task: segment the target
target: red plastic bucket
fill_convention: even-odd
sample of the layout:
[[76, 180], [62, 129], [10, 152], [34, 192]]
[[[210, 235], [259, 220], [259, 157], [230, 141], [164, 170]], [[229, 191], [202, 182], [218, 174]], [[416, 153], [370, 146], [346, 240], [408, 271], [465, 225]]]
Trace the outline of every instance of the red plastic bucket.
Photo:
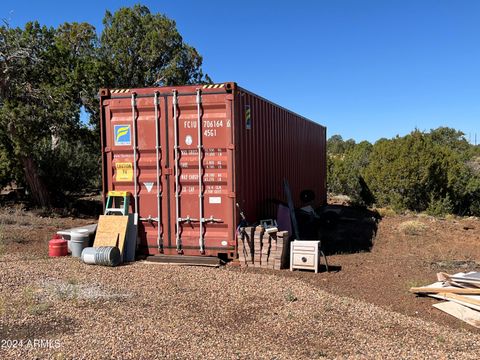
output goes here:
[[63, 239], [53, 239], [49, 241], [49, 256], [52, 257], [67, 256], [68, 254], [67, 241]]

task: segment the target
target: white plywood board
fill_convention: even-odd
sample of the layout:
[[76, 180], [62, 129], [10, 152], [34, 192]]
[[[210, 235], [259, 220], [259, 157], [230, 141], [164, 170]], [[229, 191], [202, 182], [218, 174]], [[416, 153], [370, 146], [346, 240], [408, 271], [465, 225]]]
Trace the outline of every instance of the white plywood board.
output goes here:
[[478, 311], [480, 311], [480, 296], [463, 295], [449, 294], [429, 294], [430, 297], [442, 300], [451, 301]]
[[449, 302], [444, 302], [432, 305], [434, 307], [442, 311], [463, 321], [477, 328], [480, 328], [480, 312], [454, 302], [448, 301]]

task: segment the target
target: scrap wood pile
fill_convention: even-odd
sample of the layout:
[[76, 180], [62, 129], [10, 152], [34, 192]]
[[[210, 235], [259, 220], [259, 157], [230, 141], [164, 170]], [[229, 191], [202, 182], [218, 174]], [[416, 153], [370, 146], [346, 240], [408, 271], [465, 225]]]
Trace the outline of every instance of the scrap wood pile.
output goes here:
[[446, 301], [432, 305], [432, 306], [451, 315], [475, 327], [480, 328], [480, 272], [475, 272], [461, 273], [463, 272], [451, 275], [444, 273], [437, 273], [437, 282], [423, 287], [412, 287], [409, 291], [420, 295], [424, 295]]
[[252, 267], [257, 267], [275, 269], [283, 269], [288, 268], [289, 256], [289, 235], [288, 231], [280, 231], [270, 232], [261, 225], [256, 227], [250, 227], [240, 228], [237, 237], [239, 260], [241, 266]]

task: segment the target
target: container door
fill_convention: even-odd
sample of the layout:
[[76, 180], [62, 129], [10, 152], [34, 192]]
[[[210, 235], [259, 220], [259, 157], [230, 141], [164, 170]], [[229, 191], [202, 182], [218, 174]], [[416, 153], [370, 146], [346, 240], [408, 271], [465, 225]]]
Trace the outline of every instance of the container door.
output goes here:
[[172, 249], [181, 254], [194, 255], [217, 255], [222, 252], [231, 257], [235, 247], [235, 231], [233, 221], [234, 207], [232, 165], [233, 161], [231, 102], [225, 94], [204, 94], [199, 90], [194, 94], [185, 94], [174, 92], [172, 98], [172, 126], [173, 132], [171, 141], [174, 149], [172, 155], [173, 173], [169, 184], [173, 192], [170, 204], [175, 213], [170, 224], [172, 230]]
[[165, 177], [164, 155], [166, 138], [164, 132], [166, 120], [164, 100], [158, 93], [151, 96], [138, 97], [130, 94], [104, 101], [105, 109], [104, 135], [107, 146], [104, 150], [105, 174], [107, 190], [118, 190], [129, 191], [132, 195], [130, 199], [130, 213], [134, 212], [138, 214], [138, 235], [140, 252], [148, 254], [158, 253], [163, 246], [164, 212], [167, 206], [164, 200], [163, 192]]

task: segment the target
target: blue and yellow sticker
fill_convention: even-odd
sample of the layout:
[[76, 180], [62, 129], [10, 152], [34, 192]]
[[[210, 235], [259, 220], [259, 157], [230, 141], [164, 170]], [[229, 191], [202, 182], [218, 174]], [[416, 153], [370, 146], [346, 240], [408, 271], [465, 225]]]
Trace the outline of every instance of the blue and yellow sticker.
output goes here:
[[131, 145], [131, 126], [129, 125], [114, 125], [114, 144], [118, 146], [119, 145]]

